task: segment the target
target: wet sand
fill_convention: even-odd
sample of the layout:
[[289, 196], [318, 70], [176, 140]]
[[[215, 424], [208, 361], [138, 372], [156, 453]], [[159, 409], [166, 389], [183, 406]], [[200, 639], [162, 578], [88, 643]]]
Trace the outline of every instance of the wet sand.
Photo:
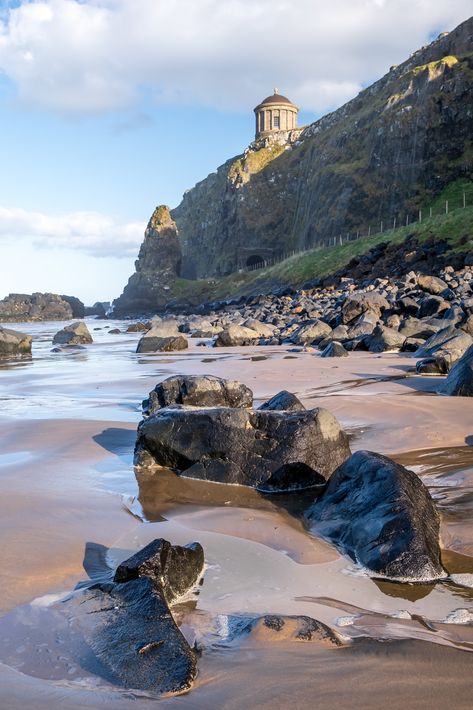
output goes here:
[[[7, 651], [0, 649], [0, 680], [0, 708], [149, 708], [151, 699], [114, 688], [70, 665], [66, 648], [56, 665], [67, 670], [50, 674], [35, 659], [36, 637], [25, 632], [25, 618], [54, 612], [54, 599], [86, 577], [82, 564], [85, 542], [92, 541], [110, 547], [110, 558], [117, 562], [153, 538], [163, 536], [179, 544], [199, 539], [204, 546], [208, 567], [197, 603], [178, 613], [186, 628], [203, 647], [195, 689], [183, 697], [158, 699], [164, 705], [197, 708], [373, 707], [381, 701], [386, 708], [470, 707], [472, 685], [469, 672], [473, 659], [473, 452], [473, 399], [436, 396], [437, 378], [420, 378], [411, 372], [416, 361], [403, 355], [355, 353], [341, 360], [321, 360], [316, 352], [291, 353], [284, 347], [209, 349], [191, 340], [189, 352], [146, 357], [134, 353], [139, 334], [108, 335], [105, 326], [120, 327], [121, 323], [90, 321], [95, 343], [83, 352], [56, 355], [50, 352], [51, 337], [61, 324], [24, 324], [20, 328], [35, 335], [33, 360], [4, 362], [0, 365], [0, 481], [1, 567], [4, 581], [0, 588], [0, 631], [13, 634]], [[180, 479], [169, 471], [156, 478], [144, 473], [136, 480], [132, 465], [132, 451], [141, 400], [158, 381], [173, 373], [210, 374], [238, 379], [253, 389], [257, 403], [284, 388], [296, 393], [308, 407], [324, 406], [334, 413], [350, 433], [352, 450], [365, 448], [386, 453], [417, 472], [430, 488], [442, 515], [442, 544], [448, 569], [458, 575], [457, 584], [409, 585], [372, 581], [328, 544], [309, 535], [290, 508], [248, 489]], [[307, 614], [343, 633], [348, 645], [339, 649], [287, 639], [278, 641], [253, 633], [238, 643], [226, 643], [216, 628], [227, 616], [266, 614]], [[29, 602], [50, 594], [37, 605]]]

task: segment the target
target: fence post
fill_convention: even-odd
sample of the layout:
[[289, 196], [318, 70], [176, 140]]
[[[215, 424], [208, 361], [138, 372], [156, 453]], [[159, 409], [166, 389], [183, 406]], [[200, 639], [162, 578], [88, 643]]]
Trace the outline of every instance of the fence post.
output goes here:
[[396, 217], [394, 217], [393, 222], [393, 232], [396, 228]]
[[419, 222], [422, 223], [422, 210], [419, 210]]
[[410, 215], [406, 214], [406, 226], [408, 226], [409, 222], [409, 216]]
[[448, 214], [449, 208], [449, 204], [447, 199], [445, 205], [445, 210], [446, 214]]
[[466, 193], [467, 192], [463, 191], [463, 208], [466, 208]]
[[380, 229], [380, 233], [383, 233], [383, 221], [381, 221]]
[[368, 237], [372, 236], [371, 235], [371, 225], [369, 225], [368, 233]]
[[432, 207], [430, 207], [429, 212], [429, 217], [432, 218]]

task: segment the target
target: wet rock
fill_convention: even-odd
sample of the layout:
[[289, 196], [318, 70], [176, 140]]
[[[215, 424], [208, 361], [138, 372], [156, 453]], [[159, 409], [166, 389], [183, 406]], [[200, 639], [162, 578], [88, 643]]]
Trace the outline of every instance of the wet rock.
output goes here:
[[167, 352], [174, 351], [180, 351], [188, 348], [188, 340], [182, 335], [163, 337], [149, 336], [149, 332], [141, 338], [138, 344], [136, 352], [139, 353]]
[[102, 671], [113, 682], [129, 689], [152, 691], [158, 693], [180, 693], [190, 688], [197, 672], [196, 656], [177, 626], [164, 597], [149, 577], [140, 577], [124, 583], [100, 585], [82, 592], [78, 598], [78, 608], [74, 623], [78, 625], [77, 617], [85, 616], [94, 621], [93, 625], [88, 625], [84, 631], [85, 641], [100, 662]]
[[181, 475], [205, 480], [251, 486], [256, 486], [264, 482], [283, 464], [294, 463], [305, 463], [327, 479], [339, 464], [346, 460], [350, 453], [347, 437], [334, 416], [323, 408], [299, 412], [268, 411], [227, 408], [199, 409], [176, 406], [162, 409], [139, 424], [135, 449], [135, 464], [142, 467], [163, 466], [180, 471]]
[[294, 492], [307, 489], [325, 484], [325, 478], [304, 463], [297, 462], [285, 464], [279, 468], [263, 483], [257, 486], [258, 491], [269, 494], [276, 493], [285, 493]]
[[453, 396], [460, 396], [469, 397], [473, 396], [473, 345], [471, 345], [461, 358], [456, 363], [449, 372], [448, 376], [439, 391], [443, 394]]
[[342, 646], [345, 642], [339, 634], [326, 625], [308, 616], [265, 615], [254, 619], [243, 619], [231, 616], [227, 625], [233, 638], [240, 638], [242, 634], [250, 634], [264, 641], [288, 641], [319, 642], [331, 646]]
[[282, 390], [264, 403], [259, 408], [259, 410], [284, 411], [302, 411], [306, 409], [300, 400], [292, 393], [286, 390]]
[[369, 338], [369, 351], [378, 353], [388, 351], [400, 351], [404, 345], [405, 337], [397, 331], [378, 324]]
[[93, 342], [92, 337], [85, 323], [80, 321], [67, 326], [56, 333], [53, 339], [53, 344], [65, 345], [72, 346], [70, 345], [89, 344]]
[[0, 357], [16, 355], [30, 355], [31, 353], [32, 337], [28, 335], [18, 331], [10, 329], [6, 329], [0, 326]]
[[157, 385], [150, 393], [148, 399], [143, 401], [143, 411], [150, 416], [160, 409], [175, 404], [180, 404], [189, 406], [208, 407], [220, 406], [231, 407], [252, 407], [253, 393], [247, 386], [237, 381], [224, 379], [209, 375], [195, 376], [178, 375], [169, 377]]
[[447, 283], [438, 277], [430, 275], [424, 275], [422, 274], [417, 277], [417, 283], [419, 287], [424, 291], [433, 295], [439, 295], [443, 293], [448, 287]]
[[196, 584], [202, 575], [204, 567], [204, 552], [202, 547], [199, 543], [195, 542], [185, 546], [174, 545], [161, 538], [154, 540], [134, 555], [123, 562], [117, 567], [114, 578], [115, 583], [123, 583], [141, 577], [148, 577], [159, 591], [161, 590], [168, 605], [184, 594]]
[[254, 344], [256, 343], [260, 336], [257, 332], [247, 327], [236, 325], [230, 325], [217, 335], [214, 345], [218, 347], [244, 346]]
[[109, 330], [109, 334], [116, 335], [121, 333], [120, 329], [116, 328]]
[[377, 575], [405, 581], [425, 581], [443, 578], [445, 574], [440, 561], [439, 534], [439, 516], [428, 490], [414, 473], [382, 455], [366, 451], [358, 451], [335, 471], [321, 497], [313, 503], [305, 515], [312, 531], [336, 544], [355, 561]]
[[321, 353], [321, 357], [327, 358], [327, 357], [331, 358], [336, 357], [348, 357], [348, 352], [340, 342], [333, 341], [327, 345]]

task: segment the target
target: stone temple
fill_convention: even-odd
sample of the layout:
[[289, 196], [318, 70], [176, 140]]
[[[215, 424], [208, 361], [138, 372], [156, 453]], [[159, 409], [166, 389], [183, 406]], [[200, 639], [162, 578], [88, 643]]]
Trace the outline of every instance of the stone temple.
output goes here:
[[254, 110], [256, 121], [256, 129], [255, 140], [267, 139], [273, 137], [282, 137], [281, 134], [288, 134], [295, 129], [297, 129], [297, 117], [299, 109], [287, 98], [279, 93], [275, 87], [273, 95], [266, 97]]

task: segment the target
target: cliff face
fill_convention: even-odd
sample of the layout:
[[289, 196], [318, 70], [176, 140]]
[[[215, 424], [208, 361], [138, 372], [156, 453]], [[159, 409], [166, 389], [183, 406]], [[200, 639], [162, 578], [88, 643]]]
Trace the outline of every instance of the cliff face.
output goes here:
[[[181, 204], [171, 212], [179, 237], [182, 254], [181, 276], [192, 279], [225, 274], [255, 261], [313, 245], [329, 237], [349, 232], [379, 230], [380, 224], [392, 226], [394, 217], [400, 225], [432, 200], [450, 182], [473, 173], [473, 17], [450, 33], [417, 52], [343, 107], [307, 127], [295, 144], [288, 146], [250, 147], [243, 155], [230, 160], [185, 194]], [[147, 256], [146, 236], [137, 264], [141, 270]], [[142, 292], [149, 309], [154, 307], [151, 294]]]
[[165, 306], [169, 298], [173, 283], [180, 272], [182, 254], [175, 224], [166, 206], [158, 206], [154, 212], [148, 224], [135, 266], [136, 271], [130, 278], [121, 297], [114, 302], [114, 313], [118, 315], [130, 313], [137, 313], [148, 310], [160, 310]]

